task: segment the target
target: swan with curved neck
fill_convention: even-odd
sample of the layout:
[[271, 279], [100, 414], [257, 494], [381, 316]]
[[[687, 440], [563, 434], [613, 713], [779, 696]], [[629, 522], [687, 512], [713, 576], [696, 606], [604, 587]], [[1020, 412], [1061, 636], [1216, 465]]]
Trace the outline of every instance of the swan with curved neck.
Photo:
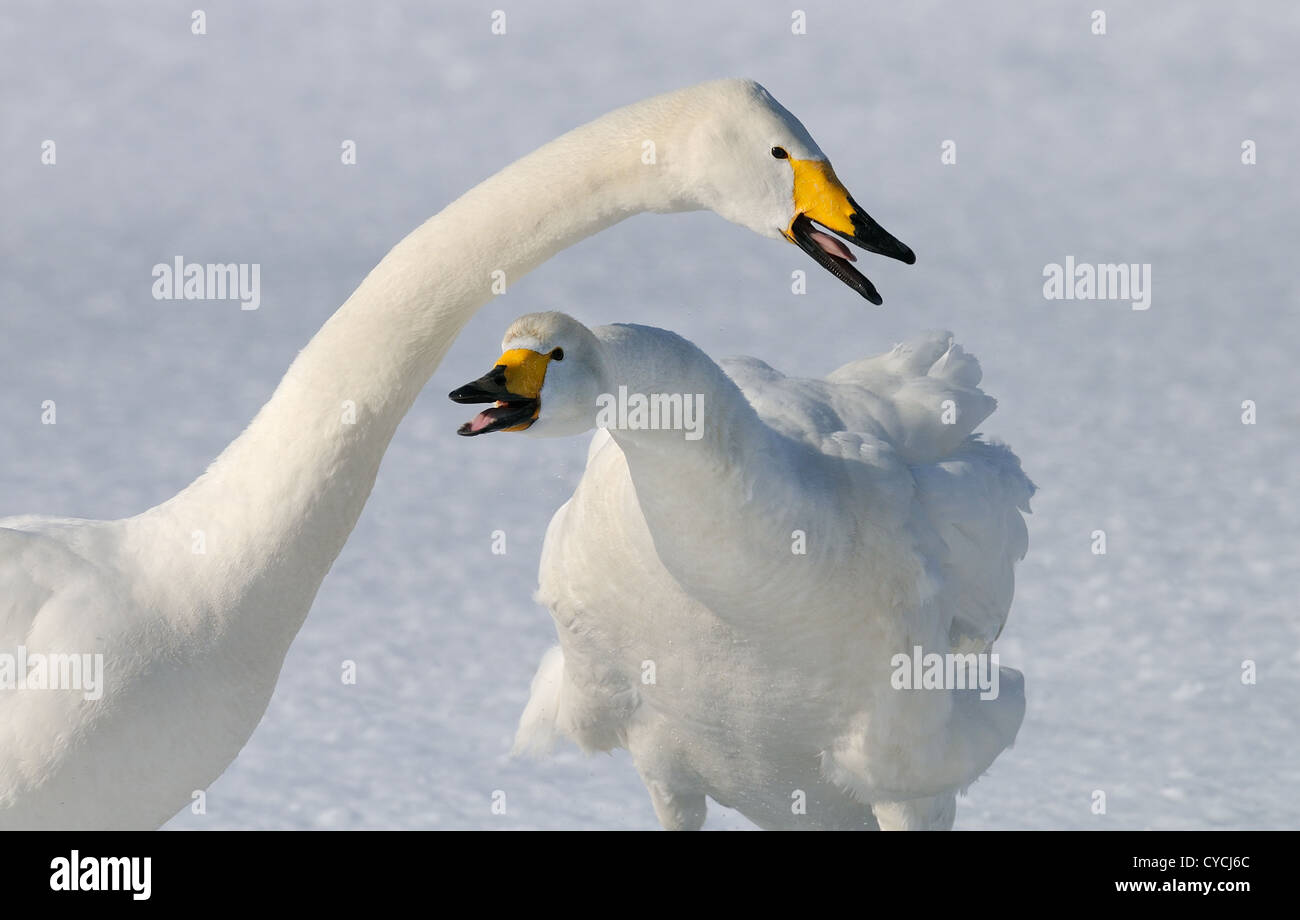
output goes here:
[[[927, 334], [819, 380], [791, 380], [755, 359], [734, 359], [721, 366], [674, 332], [634, 324], [588, 328], [562, 313], [521, 316], [506, 333], [501, 356], [487, 375], [449, 394], [458, 403], [493, 404], [459, 430], [468, 437], [506, 429], [542, 437], [572, 435], [600, 426], [581, 482], [546, 530], [537, 594], [555, 618], [560, 645], [544, 658], [520, 725], [517, 749], [545, 749], [555, 737], [567, 737], [587, 751], [627, 747], [666, 828], [699, 828], [708, 796], [762, 825], [777, 828], [948, 828], [955, 814], [955, 794], [979, 777], [1016, 735], [1025, 709], [1020, 673], [1000, 666], [990, 651], [1012, 604], [1013, 567], [1028, 545], [1023, 518], [1033, 488], [1012, 452], [972, 434], [996, 404], [979, 389], [980, 366], [944, 333]], [[900, 687], [898, 655], [910, 662], [918, 649], [963, 667], [960, 686]]]
[[[467, 192], [396, 245], [296, 358], [265, 407], [201, 477], [173, 498], [133, 518], [105, 522], [23, 516], [0, 520], [0, 657], [9, 662], [34, 661], [37, 654], [103, 656], [101, 694], [6, 684], [0, 667], [0, 828], [147, 828], [159, 826], [224, 771], [255, 729], [271, 697], [287, 650], [309, 610], [320, 584], [358, 519], [398, 424], [468, 319], [490, 298], [496, 271], [512, 282], [564, 248], [637, 212], [710, 209], [765, 236], [793, 241], [862, 295], [880, 302], [872, 284], [851, 267], [849, 251], [825, 229], [870, 250], [911, 263], [912, 252], [873, 222], [848, 194], [803, 126], [753, 81], [727, 80], [696, 86], [621, 108], [541, 147]], [[654, 143], [655, 158], [643, 158], [647, 140]]]

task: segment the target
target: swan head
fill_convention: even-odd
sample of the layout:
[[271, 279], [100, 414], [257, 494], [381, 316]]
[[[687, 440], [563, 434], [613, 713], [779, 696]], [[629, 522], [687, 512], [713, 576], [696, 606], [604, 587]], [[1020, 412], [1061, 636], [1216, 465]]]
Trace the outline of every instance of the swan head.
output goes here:
[[910, 264], [916, 262], [912, 250], [881, 227], [851, 196], [806, 128], [763, 87], [752, 80], [725, 80], [696, 87], [703, 111], [694, 111], [682, 122], [690, 127], [672, 155], [671, 167], [693, 202], [759, 234], [791, 242], [859, 294], [877, 305], [883, 301], [872, 282], [854, 267], [855, 256], [836, 236], [865, 250]]
[[600, 342], [586, 326], [563, 313], [549, 312], [524, 315], [511, 324], [502, 341], [502, 355], [486, 375], [451, 392], [448, 398], [462, 404], [492, 404], [458, 429], [461, 436], [473, 436], [498, 431], [528, 431], [535, 436], [554, 437], [579, 434], [594, 427], [598, 395], [604, 390], [605, 371]]

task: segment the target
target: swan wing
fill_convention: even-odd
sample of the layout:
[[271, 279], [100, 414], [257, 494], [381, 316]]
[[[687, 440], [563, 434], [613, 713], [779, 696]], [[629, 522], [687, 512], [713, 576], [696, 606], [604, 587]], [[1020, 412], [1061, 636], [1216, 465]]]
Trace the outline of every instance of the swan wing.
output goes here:
[[[29, 518], [0, 520], [0, 650], [7, 673], [0, 691], [0, 826], [41, 826], [42, 820], [31, 790], [44, 784], [79, 740], [93, 709], [80, 690], [20, 690], [16, 682], [28, 656], [93, 654], [104, 649], [102, 605], [111, 602], [98, 569], [54, 532], [68, 522]], [[55, 731], [50, 726], [67, 726]]]
[[996, 401], [979, 388], [982, 373], [978, 361], [955, 342], [952, 333], [945, 331], [928, 331], [895, 346], [888, 352], [849, 363], [828, 375], [829, 397], [849, 429], [881, 434], [906, 462], [914, 464], [937, 461], [953, 453], [996, 408]]
[[1023, 473], [1018, 458], [1005, 446], [971, 437], [943, 461], [914, 467], [917, 501], [929, 530], [937, 537], [927, 561], [939, 584], [936, 602], [949, 622], [949, 634], [953, 651], [986, 651], [1002, 630], [1009, 613], [1014, 592], [1014, 566], [1027, 554], [1028, 533], [1024, 517], [1035, 487]]
[[26, 644], [52, 613], [61, 609], [60, 599], [70, 587], [84, 580], [88, 567], [86, 561], [62, 542], [44, 533], [28, 528], [22, 519], [0, 520], [0, 650], [12, 651], [17, 646]]
[[[789, 436], [816, 444], [822, 451], [871, 465], [874, 498], [887, 497], [896, 509], [907, 499], [915, 503], [909, 514], [927, 566], [940, 585], [939, 608], [951, 619], [954, 647], [964, 649], [971, 641], [983, 648], [996, 638], [1005, 622], [1013, 595], [1013, 565], [1024, 557], [1028, 540], [1024, 517], [1035, 487], [1022, 471], [1018, 458], [1004, 445], [983, 441], [974, 431], [996, 409], [996, 401], [979, 388], [982, 374], [978, 360], [956, 343], [950, 331], [923, 332], [886, 352], [847, 363], [822, 381], [787, 378], [764, 363], [752, 358], [729, 359], [724, 366], [766, 422]], [[908, 469], [900, 476], [899, 461]]]

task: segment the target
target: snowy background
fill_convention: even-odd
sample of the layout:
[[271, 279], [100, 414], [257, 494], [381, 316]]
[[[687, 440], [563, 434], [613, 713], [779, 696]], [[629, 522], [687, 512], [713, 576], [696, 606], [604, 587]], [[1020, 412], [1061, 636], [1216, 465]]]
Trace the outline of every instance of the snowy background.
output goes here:
[[[239, 758], [209, 790], [207, 816], [178, 815], [171, 828], [452, 827], [656, 827], [650, 804], [626, 755], [587, 759], [570, 749], [541, 764], [506, 757], [536, 663], [554, 637], [549, 615], [530, 601], [545, 524], [579, 479], [586, 441], [455, 437], [466, 413], [444, 394], [485, 370], [510, 319], [529, 310], [565, 309], [587, 322], [642, 321], [677, 330], [716, 356], [753, 353], [789, 373], [818, 375], [924, 328], [947, 327], [983, 362], [986, 388], [1001, 404], [983, 430], [1012, 444], [1040, 488], [1001, 659], [1026, 673], [1029, 709], [1019, 738], [959, 805], [958, 828], [1300, 827], [1300, 425], [1298, 319], [1300, 7], [1287, 3], [865, 3], [806, 1], [807, 35], [790, 34], [790, 4], [665, 2], [617, 6], [573, 2], [274, 5], [212, 3], [205, 37], [190, 34], [190, 3], [5, 4], [0, 15], [0, 235], [0, 515], [28, 512], [103, 518], [129, 516], [179, 491], [244, 427], [304, 343], [393, 243], [476, 181], [570, 127], [630, 101], [716, 76], [752, 75], [804, 121], [864, 207], [919, 254], [916, 266], [864, 257], [886, 305], [872, 308], [791, 246], [763, 240], [708, 213], [637, 217], [558, 256], [484, 309], [468, 327], [397, 434], [368, 507], [292, 649], [267, 716]], [[152, 300], [150, 268], [179, 254], [192, 261], [262, 263], [262, 305]], [[1153, 305], [1043, 299], [1043, 266], [1072, 255], [1080, 262], [1151, 262]], [[712, 806], [709, 828], [747, 828], [745, 819]], [[808, 295], [790, 294], [792, 269], [809, 269]], [[490, 10], [506, 6], [507, 35], [490, 34]], [[1108, 35], [1091, 35], [1091, 9], [1108, 11]], [[492, 530], [508, 531], [508, 555], [490, 554]], [[42, 140], [57, 141], [57, 166], [40, 165]], [[356, 140], [358, 165], [340, 165], [342, 140]], [[340, 683], [342, 660], [358, 662], [358, 685]], [[1258, 685], [1242, 685], [1242, 660], [1258, 662]], [[57, 401], [58, 425], [39, 424], [45, 399]], [[1092, 530], [1106, 530], [1109, 554], [1090, 552]], [[957, 165], [939, 163], [944, 139], [957, 141]], [[1258, 165], [1240, 163], [1245, 138], [1258, 143]], [[1090, 813], [1092, 790], [1107, 792], [1108, 814]], [[508, 814], [490, 814], [492, 791], [506, 791]], [[1258, 425], [1241, 424], [1245, 399], [1257, 402]]]

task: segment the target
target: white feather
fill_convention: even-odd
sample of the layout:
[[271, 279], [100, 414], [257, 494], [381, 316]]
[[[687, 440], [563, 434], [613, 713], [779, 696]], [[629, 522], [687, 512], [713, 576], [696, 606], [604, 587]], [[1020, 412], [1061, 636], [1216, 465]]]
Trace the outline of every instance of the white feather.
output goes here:
[[[529, 747], [541, 723], [588, 750], [628, 747], [666, 827], [698, 827], [705, 795], [737, 809], [764, 827], [949, 826], [954, 793], [972, 783], [1014, 738], [1024, 712], [1023, 683], [1018, 672], [1002, 668], [999, 697], [982, 701], [976, 691], [899, 691], [889, 685], [895, 652], [989, 651], [1013, 600], [1013, 566], [1027, 549], [1024, 519], [1033, 488], [1009, 449], [987, 443], [973, 432], [995, 405], [979, 388], [980, 366], [943, 332], [926, 334], [818, 380], [791, 379], [756, 359], [731, 359], [721, 367], [674, 333], [642, 326], [584, 327], [562, 313], [524, 317], [505, 335], [508, 348], [524, 333], [542, 349], [565, 348], [565, 361], [548, 367], [536, 433], [545, 434], [548, 413], [593, 422], [590, 392], [703, 394], [703, 438], [689, 441], [681, 431], [609, 429], [593, 438], [586, 470], [573, 496], [551, 521], [541, 557], [538, 598], [554, 616], [563, 654], [547, 653], [521, 727], [519, 747]], [[800, 793], [808, 798], [806, 815], [790, 807]], [[800, 533], [808, 553], [791, 551]]]
[[[75, 690], [0, 689], [0, 828], [151, 828], [160, 825], [223, 772], [256, 727], [271, 697], [286, 651], [365, 504], [395, 428], [463, 326], [491, 296], [494, 273], [503, 271], [511, 283], [568, 245], [638, 212], [708, 208], [772, 239], [795, 218], [790, 165], [769, 155], [774, 143], [805, 159], [822, 157], [804, 128], [754, 81], [722, 80], [659, 96], [610, 113], [547, 144], [473, 188], [395, 246], [304, 349], [253, 422], [195, 482], [172, 499], [131, 519], [102, 522], [23, 517], [0, 520], [0, 654], [101, 654], [106, 668], [103, 697], [90, 701]], [[589, 715], [579, 702], [556, 711], [536, 710], [537, 721], [579, 729]], [[646, 138], [656, 139], [658, 158], [652, 170], [639, 158]]]

